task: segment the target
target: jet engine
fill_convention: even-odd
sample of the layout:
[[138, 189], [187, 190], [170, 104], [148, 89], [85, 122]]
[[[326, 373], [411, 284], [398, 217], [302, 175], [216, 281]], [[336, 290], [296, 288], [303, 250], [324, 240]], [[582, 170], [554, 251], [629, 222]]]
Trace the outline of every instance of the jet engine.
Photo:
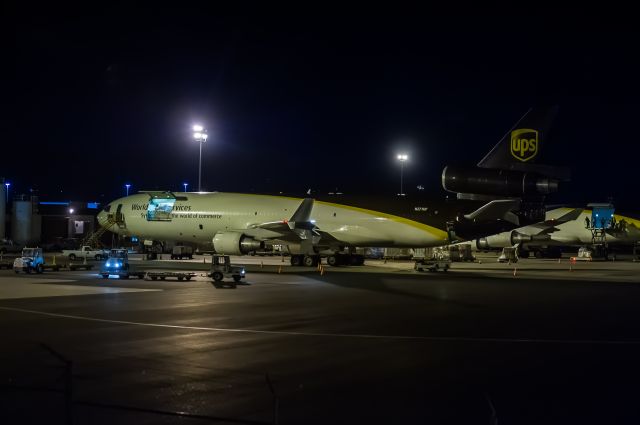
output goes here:
[[502, 248], [519, 244], [541, 243], [548, 242], [552, 239], [549, 234], [528, 235], [515, 230], [510, 232], [504, 232], [494, 235], [477, 239], [476, 244], [477, 249], [482, 250]]
[[455, 193], [489, 195], [511, 197], [520, 197], [524, 195], [544, 195], [558, 191], [558, 181], [535, 173], [494, 169], [475, 168], [471, 169], [458, 167], [446, 166], [442, 174], [442, 185], [445, 190]]
[[220, 232], [215, 235], [213, 239], [213, 246], [216, 253], [232, 255], [243, 255], [264, 248], [264, 242], [255, 239], [238, 232]]

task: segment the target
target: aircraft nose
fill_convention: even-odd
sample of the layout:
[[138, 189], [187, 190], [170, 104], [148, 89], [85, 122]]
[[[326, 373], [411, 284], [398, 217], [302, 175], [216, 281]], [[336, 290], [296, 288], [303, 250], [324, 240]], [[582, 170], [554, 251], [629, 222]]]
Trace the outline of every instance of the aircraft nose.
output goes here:
[[105, 226], [107, 222], [107, 214], [105, 211], [101, 211], [97, 216], [97, 219], [98, 223], [101, 227], [105, 227]]

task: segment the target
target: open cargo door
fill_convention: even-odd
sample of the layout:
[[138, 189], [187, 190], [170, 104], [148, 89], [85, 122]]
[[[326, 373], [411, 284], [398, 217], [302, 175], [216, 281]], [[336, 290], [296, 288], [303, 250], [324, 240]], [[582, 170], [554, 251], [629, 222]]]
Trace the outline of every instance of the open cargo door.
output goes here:
[[175, 195], [170, 192], [148, 192], [150, 198], [148, 204], [146, 217], [148, 221], [171, 221], [172, 217], [171, 217], [176, 199]]

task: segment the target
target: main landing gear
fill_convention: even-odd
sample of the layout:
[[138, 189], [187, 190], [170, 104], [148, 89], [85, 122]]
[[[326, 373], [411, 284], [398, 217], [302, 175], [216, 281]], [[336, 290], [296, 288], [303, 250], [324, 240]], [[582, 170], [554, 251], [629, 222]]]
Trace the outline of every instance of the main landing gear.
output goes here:
[[290, 260], [292, 266], [300, 266], [313, 267], [318, 265], [321, 261], [321, 257], [317, 255], [291, 255]]
[[[360, 266], [364, 265], [364, 261], [365, 259], [363, 255], [355, 254], [335, 254], [327, 257], [327, 264], [331, 266]], [[292, 255], [290, 259], [292, 266], [297, 266], [316, 267], [320, 262], [322, 258], [318, 255]]]

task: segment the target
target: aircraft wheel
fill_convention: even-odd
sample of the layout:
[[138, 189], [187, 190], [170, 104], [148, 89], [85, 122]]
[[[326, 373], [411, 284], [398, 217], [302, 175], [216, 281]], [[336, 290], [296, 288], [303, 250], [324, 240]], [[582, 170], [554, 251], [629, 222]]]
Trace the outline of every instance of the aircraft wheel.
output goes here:
[[219, 282], [223, 280], [223, 274], [220, 272], [214, 272], [212, 276], [214, 280], [214, 281]]
[[303, 262], [304, 266], [309, 267], [313, 267], [311, 266], [317, 265], [316, 258], [313, 256], [305, 255], [303, 258]]
[[76, 255], [74, 254], [70, 254], [68, 258], [70, 259], [68, 260], [72, 260], [72, 261], [76, 259]]
[[292, 266], [301, 266], [302, 264], [302, 256], [300, 255], [292, 255], [290, 261]]
[[338, 258], [336, 255], [332, 255], [328, 257], [327, 258], [327, 264], [331, 266], [336, 266], [340, 265], [340, 263]]

